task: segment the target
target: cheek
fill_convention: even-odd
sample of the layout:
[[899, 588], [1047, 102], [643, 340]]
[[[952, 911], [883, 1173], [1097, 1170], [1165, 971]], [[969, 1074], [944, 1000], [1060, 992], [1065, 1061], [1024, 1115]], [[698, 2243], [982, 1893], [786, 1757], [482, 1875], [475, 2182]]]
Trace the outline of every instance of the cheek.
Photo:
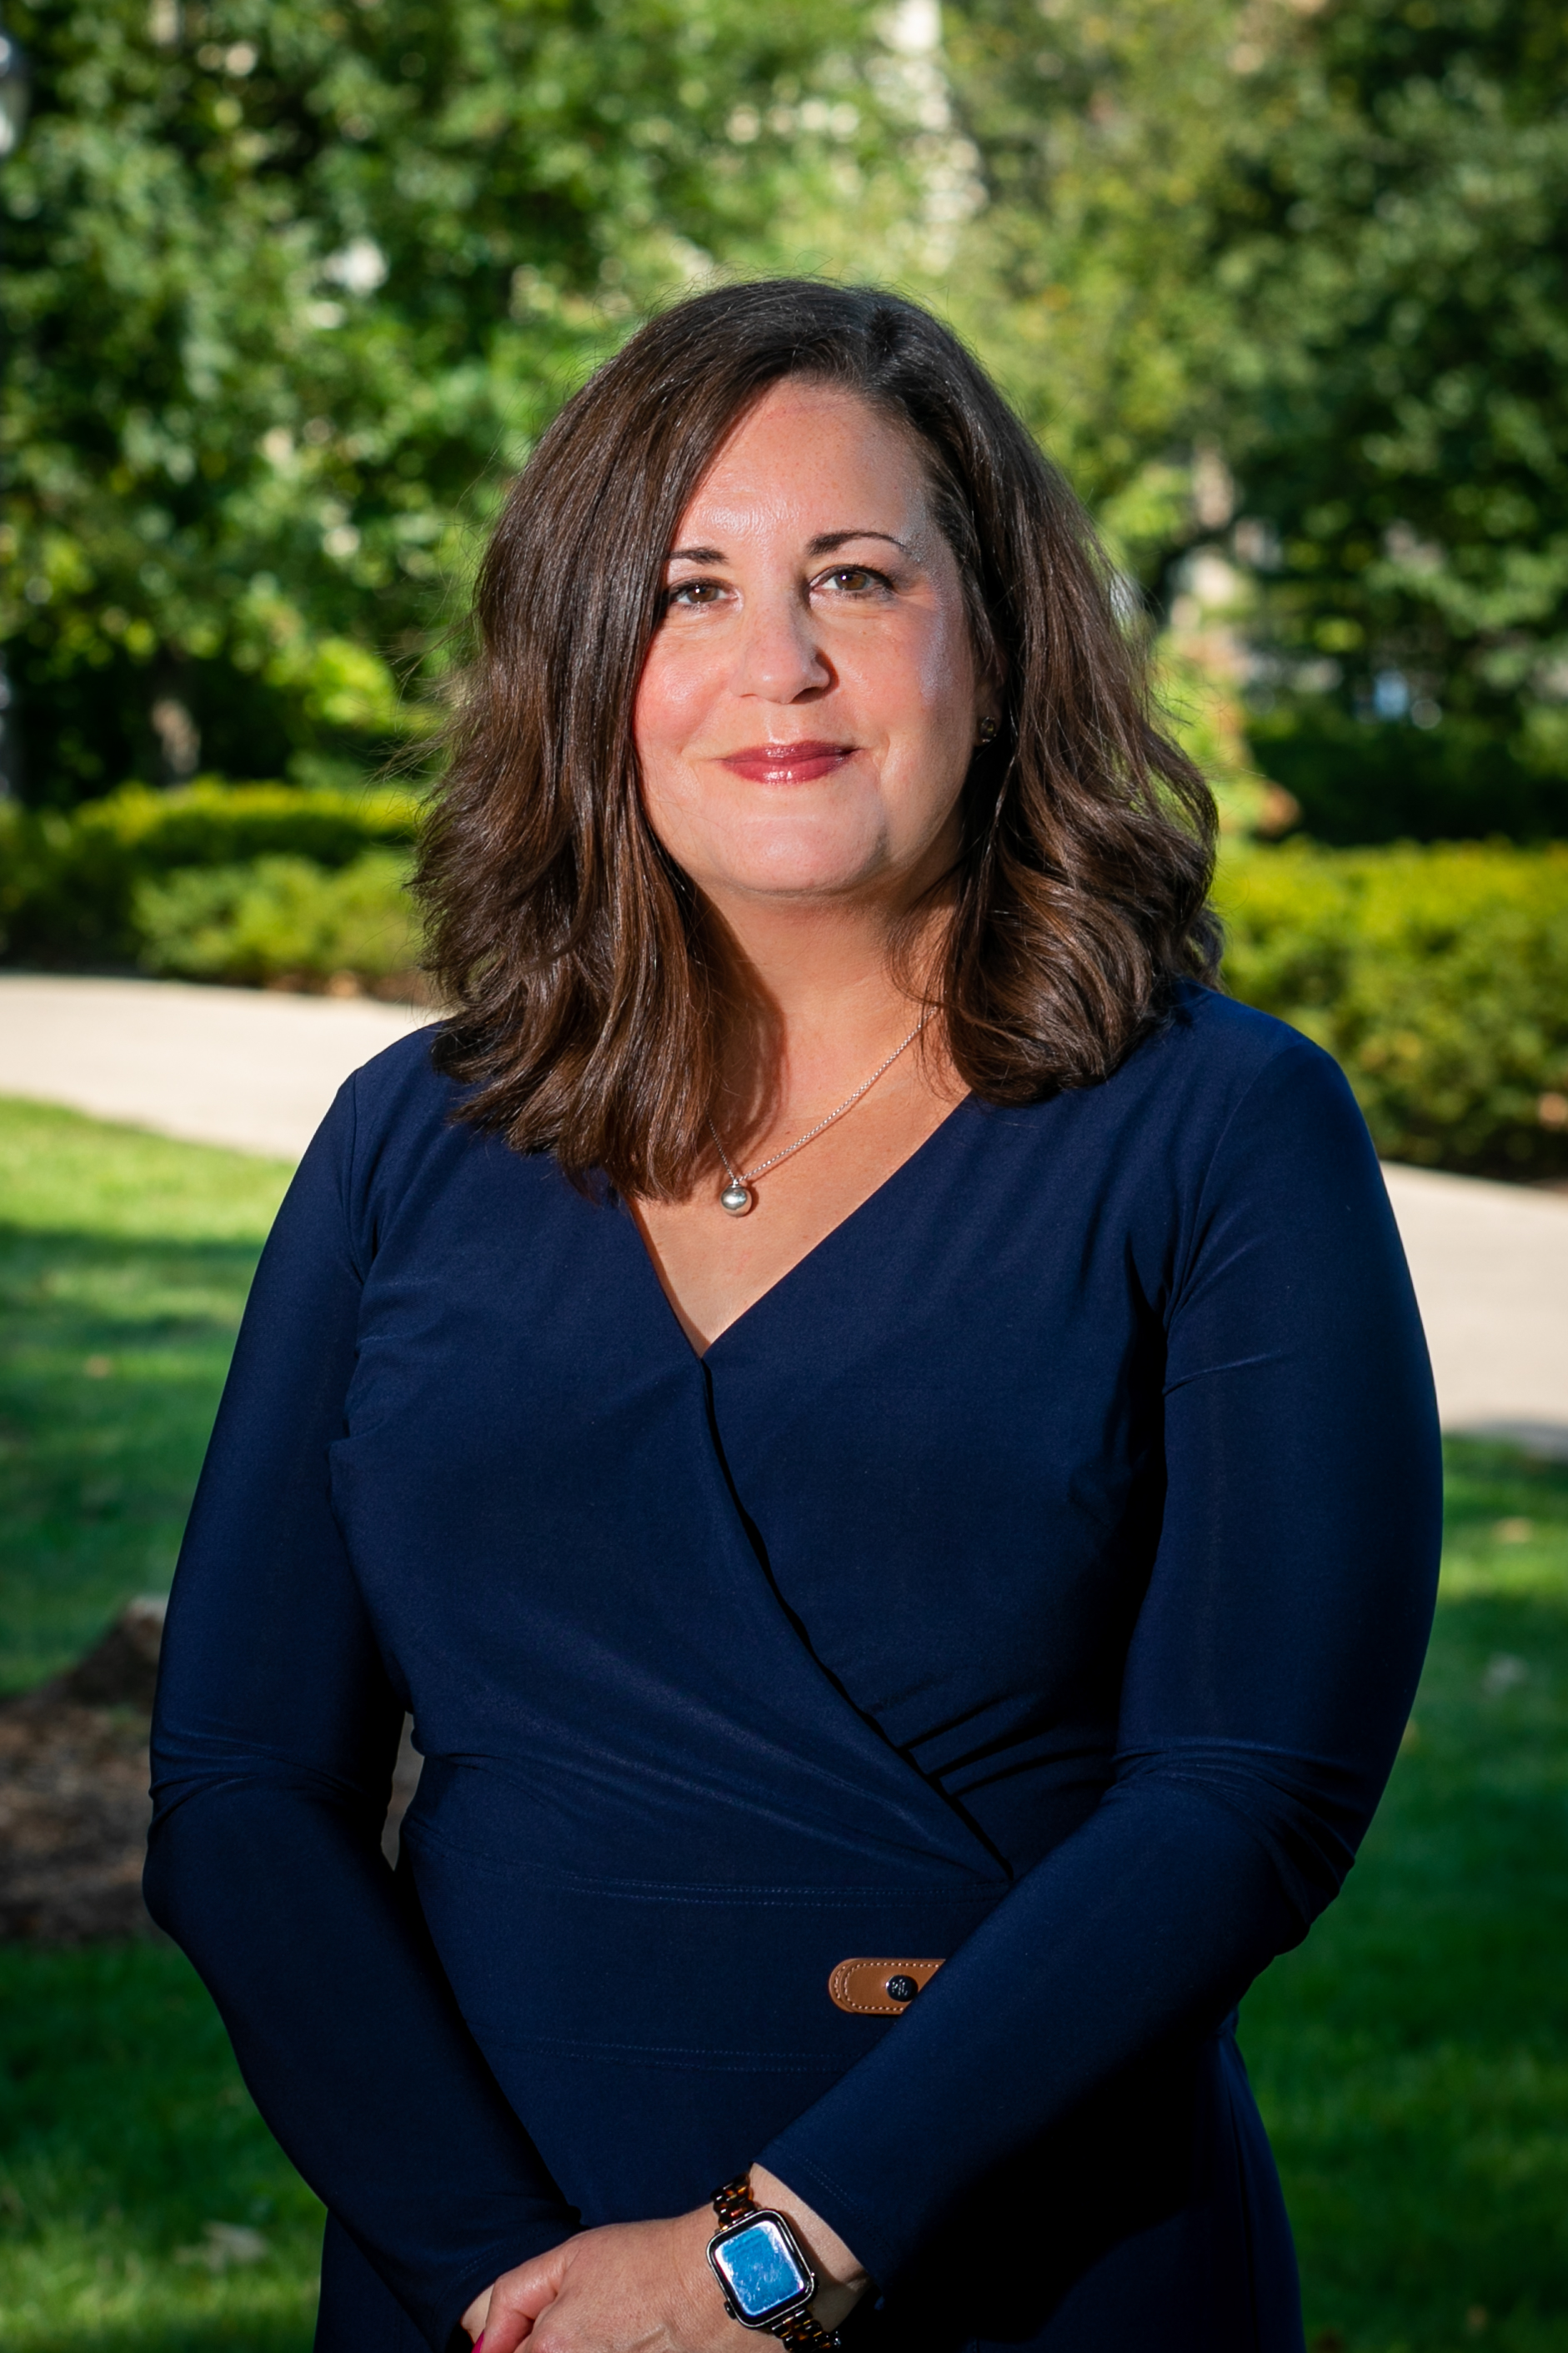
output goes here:
[[711, 695], [705, 675], [706, 666], [695, 660], [677, 659], [656, 643], [646, 662], [634, 705], [633, 723], [635, 746], [644, 765], [676, 756], [697, 728]]
[[966, 618], [960, 613], [945, 611], [921, 652], [920, 684], [921, 701], [930, 723], [942, 732], [958, 731], [967, 738], [973, 725], [975, 693], [975, 666]]
[[846, 679], [852, 673], [857, 699], [878, 712], [892, 735], [945, 733], [950, 724], [966, 727], [973, 714], [976, 672], [966, 617], [960, 601], [943, 599], [932, 608], [901, 614], [886, 631], [870, 632], [858, 644], [841, 640]]
[[689, 863], [696, 849], [694, 824], [700, 827], [699, 791], [685, 753], [701, 724], [701, 708], [707, 699], [698, 690], [688, 666], [650, 656], [638, 686], [633, 712], [633, 734], [644, 813], [656, 837], [679, 863]]
[[966, 627], [937, 613], [920, 629], [906, 632], [859, 668], [858, 687], [867, 705], [885, 728], [897, 767], [923, 774], [934, 767], [944, 775], [958, 755], [965, 765], [974, 724], [975, 670]]

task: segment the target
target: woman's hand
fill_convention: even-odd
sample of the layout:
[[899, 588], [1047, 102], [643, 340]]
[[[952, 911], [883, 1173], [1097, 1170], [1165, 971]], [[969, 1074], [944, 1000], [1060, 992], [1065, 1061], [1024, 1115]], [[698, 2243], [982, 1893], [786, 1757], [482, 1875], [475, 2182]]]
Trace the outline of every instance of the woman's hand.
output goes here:
[[[717, 2221], [707, 2207], [672, 2220], [607, 2226], [584, 2232], [504, 2275], [464, 2314], [464, 2327], [487, 2353], [511, 2353], [526, 2343], [533, 2353], [757, 2353], [757, 2335], [730, 2319], [706, 2253]], [[833, 2329], [847, 2316], [868, 2284], [849, 2250], [784, 2184], [756, 2168], [752, 2186], [758, 2203], [785, 2212], [813, 2263], [820, 2285], [811, 2309], [826, 2328]]]
[[[608, 2226], [584, 2232], [500, 2278], [490, 2291], [482, 2326], [483, 2353], [510, 2353], [526, 2343], [531, 2353], [739, 2353], [749, 2334], [729, 2319], [705, 2253], [714, 2224], [710, 2212], [703, 2210], [674, 2220]], [[471, 2328], [476, 2307], [465, 2318]]]

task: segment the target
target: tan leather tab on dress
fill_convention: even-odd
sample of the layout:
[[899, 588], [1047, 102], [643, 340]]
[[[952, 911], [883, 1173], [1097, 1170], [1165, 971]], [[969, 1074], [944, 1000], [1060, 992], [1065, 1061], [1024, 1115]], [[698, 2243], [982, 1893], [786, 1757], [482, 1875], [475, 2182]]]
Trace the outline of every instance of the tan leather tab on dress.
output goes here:
[[839, 1962], [827, 1980], [830, 1999], [840, 2010], [859, 2015], [899, 2016], [943, 1964], [940, 1959], [891, 1959], [856, 1957]]

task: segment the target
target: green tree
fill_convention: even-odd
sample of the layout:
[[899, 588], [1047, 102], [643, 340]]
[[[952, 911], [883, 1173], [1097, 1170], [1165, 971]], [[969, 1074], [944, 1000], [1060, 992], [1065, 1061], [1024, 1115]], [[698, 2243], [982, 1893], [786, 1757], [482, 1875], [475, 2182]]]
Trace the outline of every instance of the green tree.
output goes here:
[[1269, 525], [1278, 564], [1266, 601], [1281, 709], [1259, 736], [1319, 830], [1346, 839], [1375, 832], [1568, 831], [1568, 16], [1544, 0], [1337, 0], [1260, 69], [1259, 110], [1288, 132], [1256, 148], [1220, 224], [1226, 267], [1247, 329], [1232, 369], [1233, 443], [1249, 512]]
[[432, 656], [500, 485], [559, 400], [648, 301], [720, 269], [862, 266], [910, 207], [897, 157], [900, 91], [867, 79], [899, 64], [854, 0], [405, 0], [321, 6], [298, 0], [13, 0], [8, 20], [33, 57], [37, 89], [29, 136], [2, 175], [6, 233], [0, 295], [9, 350], [0, 439], [8, 482], [0, 628], [19, 705], [27, 797], [68, 800], [135, 775], [177, 776], [196, 763], [242, 776], [374, 753], [411, 727], [397, 673]]
[[1234, 60], [1244, 8], [1236, 0], [955, 0], [946, 10], [946, 52], [959, 114], [976, 149], [986, 195], [947, 290], [952, 310], [1047, 446], [1068, 470], [1129, 565], [1157, 593], [1167, 567], [1212, 522], [1215, 494], [1211, 444], [1229, 422], [1221, 385], [1237, 307], [1214, 266], [1220, 212], [1247, 137], [1247, 95]]
[[1184, 560], [1206, 543], [1255, 577], [1246, 623], [1257, 650], [1255, 741], [1266, 765], [1300, 797], [1313, 828], [1339, 839], [1494, 830], [1568, 832], [1568, 16], [1543, 0], [951, 0], [947, 43], [959, 107], [991, 199], [972, 230], [953, 304], [1049, 444], [1066, 459], [1160, 611], [1185, 588]]

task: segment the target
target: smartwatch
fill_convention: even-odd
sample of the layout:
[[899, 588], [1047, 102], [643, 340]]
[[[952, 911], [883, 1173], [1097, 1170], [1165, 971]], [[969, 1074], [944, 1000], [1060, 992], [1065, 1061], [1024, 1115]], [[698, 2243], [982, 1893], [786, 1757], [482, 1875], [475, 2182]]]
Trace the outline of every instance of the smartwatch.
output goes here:
[[816, 2274], [787, 2219], [778, 2211], [756, 2206], [747, 2174], [718, 2189], [712, 2200], [720, 2226], [708, 2244], [708, 2259], [719, 2283], [729, 2316], [746, 2327], [773, 2334], [793, 2353], [837, 2353], [840, 2337], [825, 2330], [808, 2310], [817, 2284]]

